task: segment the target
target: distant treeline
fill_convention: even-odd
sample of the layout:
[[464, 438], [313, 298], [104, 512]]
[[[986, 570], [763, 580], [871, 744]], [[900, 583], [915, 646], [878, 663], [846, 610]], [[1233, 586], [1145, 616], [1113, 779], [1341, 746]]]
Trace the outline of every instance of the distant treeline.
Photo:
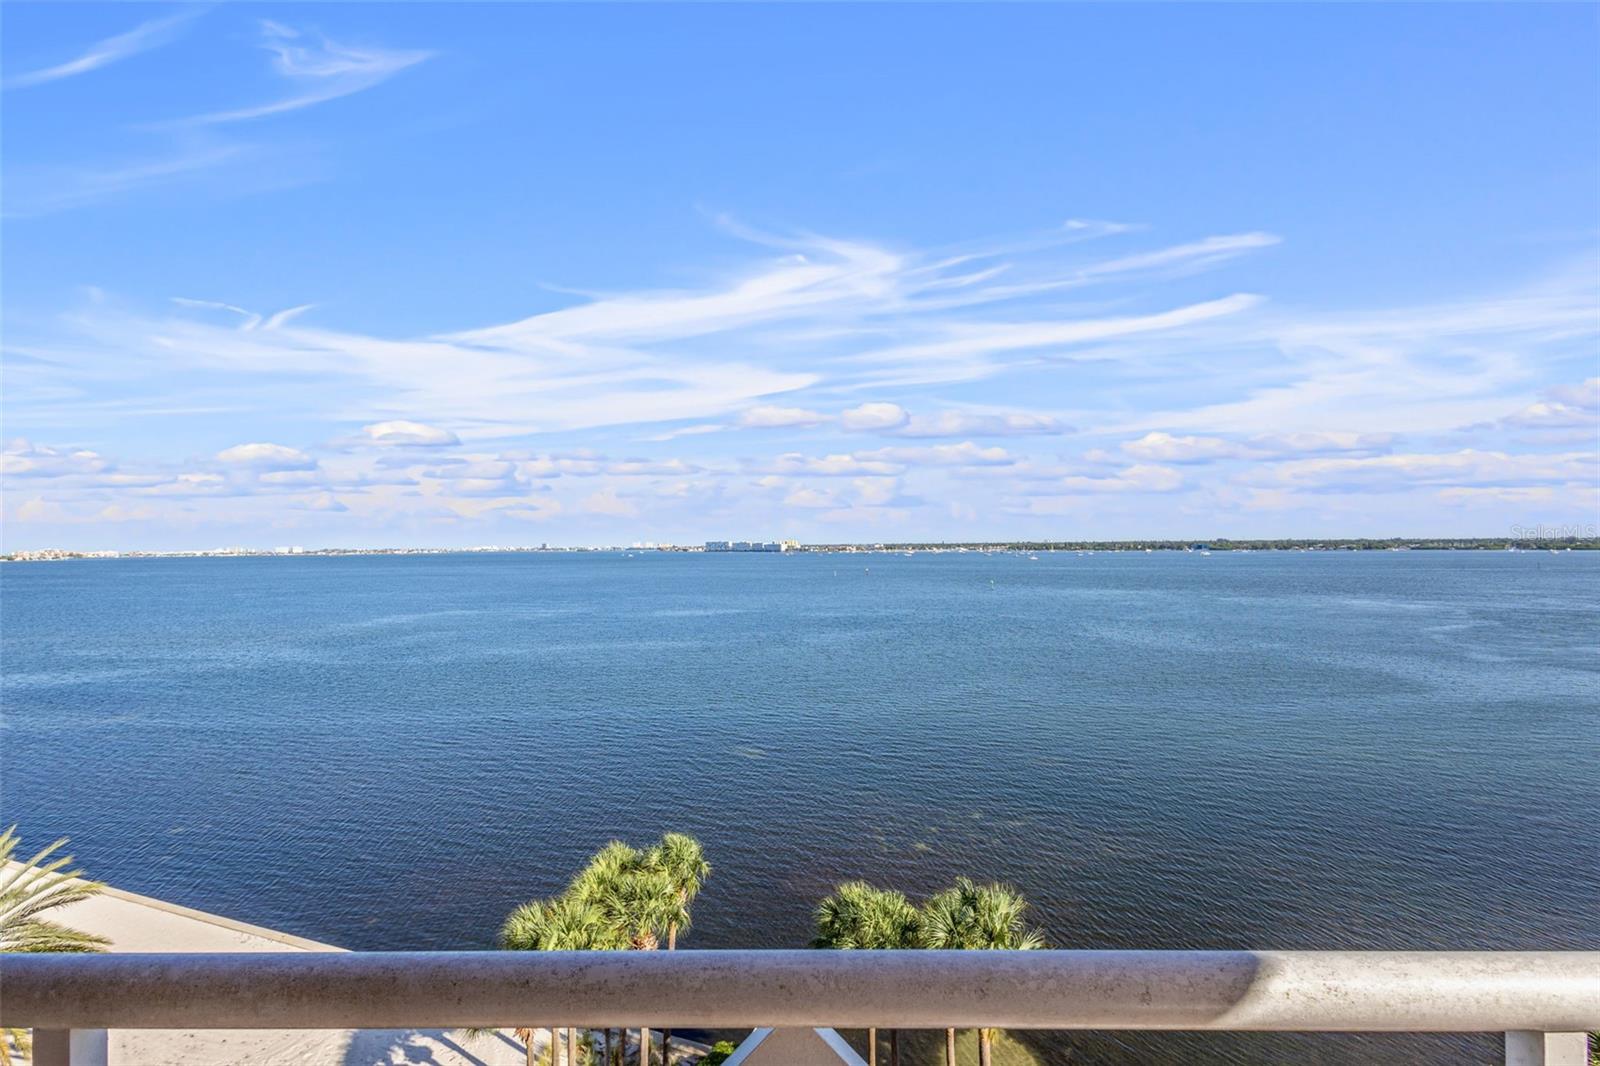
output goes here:
[[1423, 538], [1261, 539], [1073, 541], [913, 542], [872, 544], [805, 545], [801, 550], [816, 551], [849, 551], [872, 550], [895, 551], [967, 550], [994, 551], [1079, 551], [1208, 550], [1213, 551], [1296, 550], [1341, 551], [1416, 550], [1600, 550], [1600, 537], [1568, 537], [1530, 538]]
[[[1216, 551], [1298, 550], [1309, 551], [1454, 550], [1600, 550], [1600, 536], [1535, 536], [1483, 538], [1426, 538], [1262, 539], [1074, 541], [989, 541], [804, 544], [789, 550], [804, 552], [1007, 551]], [[278, 557], [341, 556], [379, 554], [427, 554], [625, 551], [700, 552], [700, 546], [663, 545], [653, 548], [593, 548], [503, 547], [481, 548], [338, 548], [285, 551], [236, 549], [206, 552], [83, 552], [60, 549], [25, 551], [0, 554], [0, 562], [119, 558]]]

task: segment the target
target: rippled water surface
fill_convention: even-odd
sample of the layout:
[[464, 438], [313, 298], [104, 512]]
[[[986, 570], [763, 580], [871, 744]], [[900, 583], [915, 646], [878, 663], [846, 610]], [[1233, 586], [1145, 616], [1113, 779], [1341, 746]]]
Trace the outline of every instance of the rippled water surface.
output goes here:
[[[558, 890], [590, 851], [615, 835], [643, 844], [667, 828], [698, 834], [715, 866], [686, 946], [801, 946], [811, 906], [836, 881], [859, 876], [922, 895], [963, 874], [1011, 881], [1027, 894], [1053, 945], [1070, 947], [1595, 948], [1600, 942], [1600, 554], [1410, 552], [903, 556], [574, 554], [90, 561], [0, 568], [4, 634], [3, 813], [34, 841], [66, 834], [91, 873], [131, 890], [360, 949], [484, 947], [516, 902]], [[1491, 1061], [1491, 1039], [1018, 1034], [1044, 1062]]]

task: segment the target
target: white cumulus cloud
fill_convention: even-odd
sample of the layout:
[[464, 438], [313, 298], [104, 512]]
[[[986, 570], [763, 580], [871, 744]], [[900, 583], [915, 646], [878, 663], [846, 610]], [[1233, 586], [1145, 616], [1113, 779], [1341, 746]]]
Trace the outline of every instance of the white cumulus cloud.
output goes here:
[[923, 446], [907, 446], [889, 447], [858, 453], [858, 457], [866, 460], [922, 466], [1006, 466], [1016, 462], [1016, 458], [1001, 447], [983, 447], [970, 440], [958, 444]]
[[362, 434], [367, 442], [379, 445], [395, 445], [433, 447], [460, 444], [458, 436], [447, 430], [417, 422], [404, 420], [392, 420], [362, 426]]
[[1061, 434], [1068, 429], [1054, 416], [1022, 412], [990, 413], [947, 410], [930, 415], [912, 416], [896, 435], [905, 437], [924, 438], [967, 436], [1017, 436]]
[[1339, 453], [1368, 455], [1380, 453], [1388, 449], [1392, 440], [1391, 435], [1326, 432], [1263, 434], [1243, 439], [1234, 439], [1197, 435], [1174, 435], [1158, 431], [1153, 431], [1135, 440], [1124, 442], [1121, 446], [1123, 451], [1134, 458], [1157, 462], [1180, 463], [1201, 463], [1232, 459], [1262, 460], [1300, 456]]
[[845, 429], [866, 431], [885, 430], [903, 426], [909, 419], [908, 412], [897, 404], [886, 402], [869, 402], [840, 412], [839, 422]]
[[1152, 464], [1134, 464], [1114, 473], [1104, 476], [1071, 475], [1061, 478], [1055, 487], [1067, 495], [1108, 493], [1159, 493], [1175, 491], [1183, 486], [1183, 477], [1179, 472], [1168, 467]]
[[7, 477], [56, 477], [97, 474], [111, 469], [111, 463], [96, 452], [84, 449], [60, 449], [42, 445], [36, 445], [25, 439], [19, 438], [8, 443], [0, 458], [0, 473]]
[[226, 465], [252, 468], [259, 470], [291, 470], [310, 469], [316, 466], [315, 460], [305, 453], [291, 447], [270, 443], [248, 443], [234, 446], [217, 453], [216, 460]]
[[871, 456], [861, 457], [844, 454], [832, 454], [820, 457], [812, 457], [797, 453], [787, 453], [778, 457], [770, 466], [770, 471], [777, 474], [796, 475], [810, 474], [828, 476], [889, 475], [900, 473], [902, 468], [899, 464]]
[[748, 428], [778, 428], [814, 426], [826, 421], [826, 416], [817, 412], [801, 408], [772, 405], [758, 405], [744, 411], [739, 415], [738, 425]]

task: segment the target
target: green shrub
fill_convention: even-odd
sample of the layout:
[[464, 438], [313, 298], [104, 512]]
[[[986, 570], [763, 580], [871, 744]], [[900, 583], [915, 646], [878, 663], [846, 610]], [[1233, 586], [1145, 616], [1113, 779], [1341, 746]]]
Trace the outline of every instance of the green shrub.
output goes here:
[[736, 1046], [730, 1041], [723, 1040], [717, 1042], [710, 1051], [701, 1061], [701, 1066], [719, 1066], [735, 1052]]

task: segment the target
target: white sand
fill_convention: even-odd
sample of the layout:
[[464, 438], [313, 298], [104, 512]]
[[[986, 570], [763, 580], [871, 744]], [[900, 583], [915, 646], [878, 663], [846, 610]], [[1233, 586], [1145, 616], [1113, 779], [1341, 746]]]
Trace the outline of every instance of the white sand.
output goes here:
[[[457, 1030], [112, 1030], [108, 1055], [113, 1066], [288, 1066], [292, 1064], [338, 1066], [525, 1066], [526, 1047], [507, 1030], [475, 1038]], [[112, 952], [232, 952], [343, 951], [337, 947], [108, 887], [97, 896], [52, 912], [49, 917], [75, 929], [109, 938]], [[674, 1063], [708, 1048], [674, 1037]], [[545, 1055], [549, 1040], [548, 1030], [539, 1029], [534, 1036], [536, 1053]], [[633, 1031], [628, 1062], [637, 1052], [637, 1031]], [[660, 1031], [651, 1033], [658, 1048]]]
[[[304, 1063], [319, 1066], [377, 1066], [381, 1064], [410, 1064], [432, 1066], [524, 1066], [525, 1047], [507, 1032], [472, 1039], [455, 1030], [113, 1030], [110, 1035], [110, 1062], [118, 1066], [285, 1066]], [[109, 888], [98, 896], [53, 912], [50, 916], [68, 926], [109, 938], [112, 952], [234, 952], [341, 951], [336, 947]], [[535, 1037], [541, 1053], [549, 1037], [541, 1031]]]

